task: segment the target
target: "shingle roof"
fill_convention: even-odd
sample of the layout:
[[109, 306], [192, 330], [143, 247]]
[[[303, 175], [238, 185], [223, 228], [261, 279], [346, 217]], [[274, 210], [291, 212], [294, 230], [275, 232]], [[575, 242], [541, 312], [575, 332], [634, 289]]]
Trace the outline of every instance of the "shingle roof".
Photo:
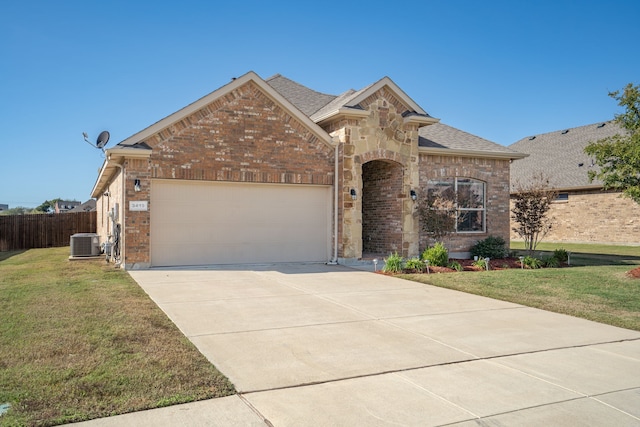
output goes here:
[[315, 91], [289, 79], [279, 74], [277, 74], [265, 80], [273, 89], [274, 89], [306, 115], [310, 116], [317, 111], [335, 99], [337, 96], [322, 93]]
[[330, 102], [325, 105], [314, 113], [311, 117], [312, 120], [317, 121], [317, 118], [322, 117], [328, 113], [348, 103], [351, 99], [361, 92], [359, 91], [355, 91], [351, 89], [347, 91], [336, 97]]
[[517, 158], [521, 157], [517, 151], [512, 149], [452, 127], [440, 122], [419, 128], [419, 147], [439, 149], [443, 149], [456, 150], [466, 152], [485, 152], [489, 154], [497, 154], [513, 158]]
[[548, 178], [551, 186], [557, 189], [565, 189], [587, 187], [600, 187], [602, 183], [596, 180], [589, 182], [588, 175], [589, 170], [596, 170], [591, 158], [584, 153], [584, 149], [588, 143], [622, 133], [622, 129], [614, 122], [608, 121], [527, 137], [520, 140], [508, 147], [512, 149], [529, 155], [529, 157], [513, 162], [511, 166], [511, 183], [524, 182], [531, 177], [541, 172]]
[[[281, 75], [277, 74], [265, 81], [273, 88], [305, 114], [309, 115], [313, 121], [321, 120], [324, 116], [343, 107], [351, 105], [353, 101], [376, 85], [390, 81], [386, 78], [365, 87], [357, 91], [351, 89], [337, 96], [323, 94], [308, 88]], [[490, 141], [441, 123], [437, 123], [421, 127], [419, 131], [419, 147], [448, 150], [454, 150], [467, 153], [476, 153], [483, 156], [495, 156], [511, 158], [521, 158], [521, 154], [513, 150]], [[425, 113], [424, 117], [431, 117]]]

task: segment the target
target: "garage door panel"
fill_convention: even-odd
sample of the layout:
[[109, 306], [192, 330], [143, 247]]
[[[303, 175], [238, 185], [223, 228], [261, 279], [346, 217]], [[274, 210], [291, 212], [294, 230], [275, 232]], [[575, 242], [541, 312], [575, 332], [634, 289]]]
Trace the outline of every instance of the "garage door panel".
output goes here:
[[326, 261], [330, 255], [331, 188], [326, 186], [251, 184], [245, 183], [224, 183], [154, 180], [152, 184], [151, 221], [151, 263], [156, 266], [270, 262]]

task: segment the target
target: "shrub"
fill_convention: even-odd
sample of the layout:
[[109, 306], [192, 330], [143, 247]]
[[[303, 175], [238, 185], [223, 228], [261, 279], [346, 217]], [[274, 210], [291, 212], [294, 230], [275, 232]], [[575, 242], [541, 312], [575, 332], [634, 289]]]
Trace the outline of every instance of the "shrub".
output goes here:
[[414, 257], [415, 258], [408, 259], [405, 264], [405, 268], [410, 269], [416, 270], [422, 272], [426, 267], [426, 263], [422, 260], [420, 258]]
[[545, 267], [550, 268], [556, 268], [560, 267], [560, 260], [554, 256], [547, 256], [542, 259], [542, 263]]
[[470, 251], [472, 256], [477, 256], [480, 258], [485, 258], [487, 257], [491, 259], [504, 258], [508, 256], [509, 252], [506, 242], [502, 237], [496, 236], [489, 236], [483, 240], [481, 240], [471, 247]]
[[560, 263], [567, 262], [568, 260], [568, 252], [564, 249], [555, 249], [553, 253], [553, 257], [557, 259]]
[[430, 265], [435, 266], [447, 266], [448, 262], [448, 252], [442, 243], [438, 242], [434, 246], [426, 249], [422, 254], [422, 259], [429, 262]]
[[405, 262], [404, 258], [400, 256], [396, 251], [394, 254], [390, 254], [388, 258], [385, 259], [385, 265], [382, 271], [389, 273], [399, 273], [403, 270]]
[[453, 261], [449, 263], [448, 267], [455, 270], [459, 272], [463, 270], [463, 268], [461, 264], [460, 263], [456, 261]]
[[528, 268], [534, 269], [541, 268], [542, 266], [542, 262], [541, 260], [531, 256], [525, 256], [523, 260], [523, 265]]

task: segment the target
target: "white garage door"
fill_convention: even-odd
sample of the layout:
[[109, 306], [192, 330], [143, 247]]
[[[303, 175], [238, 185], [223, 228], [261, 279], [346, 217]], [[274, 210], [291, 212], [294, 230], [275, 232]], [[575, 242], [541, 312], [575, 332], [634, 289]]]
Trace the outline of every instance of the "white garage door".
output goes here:
[[330, 255], [331, 187], [324, 186], [205, 182], [173, 180], [153, 180], [150, 207], [151, 219], [150, 229], [151, 265], [158, 266], [282, 262], [327, 261]]

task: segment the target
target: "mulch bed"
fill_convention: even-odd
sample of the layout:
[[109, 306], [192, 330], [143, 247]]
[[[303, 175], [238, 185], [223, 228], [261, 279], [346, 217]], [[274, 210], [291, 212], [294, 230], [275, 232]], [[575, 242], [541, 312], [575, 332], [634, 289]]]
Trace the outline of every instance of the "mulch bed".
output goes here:
[[635, 278], [640, 279], [640, 267], [636, 267], [638, 268], [633, 269], [628, 272], [627, 271], [627, 275], [633, 278]]
[[[502, 270], [514, 268], [521, 268], [520, 260], [517, 258], [505, 258], [503, 259], [498, 259], [490, 260], [490, 270]], [[484, 269], [473, 265], [474, 260], [466, 259], [450, 259], [450, 261], [455, 261], [461, 264], [463, 271], [484, 271]], [[430, 273], [447, 273], [456, 272], [456, 270], [446, 267], [430, 266], [429, 269]], [[632, 278], [640, 279], [640, 266], [627, 272], [627, 275]], [[408, 270], [404, 273], [419, 273], [421, 272]], [[560, 267], [567, 267], [565, 263]], [[382, 273], [382, 271], [378, 271], [378, 273]]]
[[[502, 259], [496, 259], [490, 260], [490, 270], [500, 270], [516, 268], [521, 268], [520, 260], [517, 258], [504, 258]], [[450, 259], [450, 262], [458, 262], [463, 267], [463, 271], [484, 271], [485, 269], [473, 265], [474, 261], [471, 259]], [[457, 270], [447, 267], [429, 266], [430, 273], [445, 273], [456, 272]], [[416, 271], [405, 271], [408, 273], [419, 273]]]

